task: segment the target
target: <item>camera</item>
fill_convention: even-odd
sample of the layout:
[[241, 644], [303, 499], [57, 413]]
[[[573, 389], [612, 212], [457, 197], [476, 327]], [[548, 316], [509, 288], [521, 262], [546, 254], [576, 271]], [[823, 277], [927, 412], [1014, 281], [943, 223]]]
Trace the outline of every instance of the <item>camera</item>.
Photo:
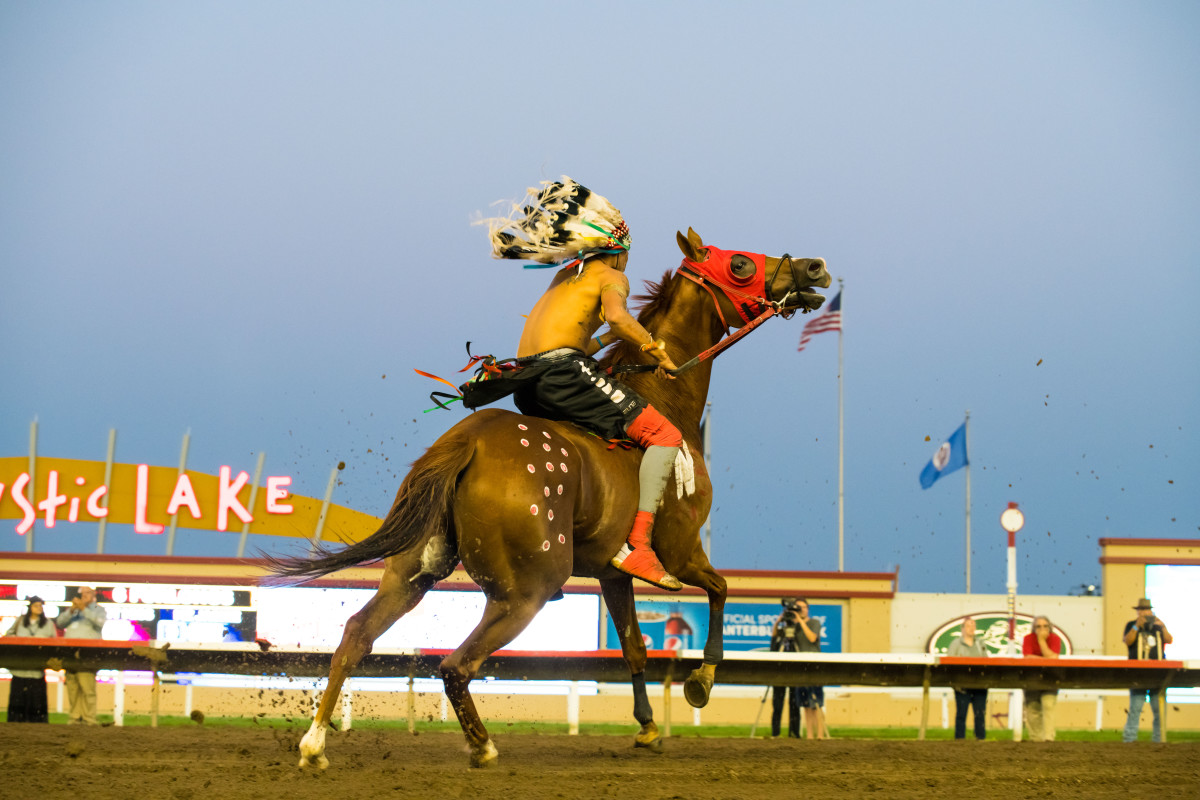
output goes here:
[[781, 604], [783, 611], [780, 616], [779, 621], [779, 625], [788, 624], [793, 625], [799, 621], [801, 617], [800, 612], [800, 602], [794, 599], [781, 599]]
[[1157, 625], [1157, 619], [1152, 613], [1143, 621], [1142, 629], [1146, 631], [1153, 631]]

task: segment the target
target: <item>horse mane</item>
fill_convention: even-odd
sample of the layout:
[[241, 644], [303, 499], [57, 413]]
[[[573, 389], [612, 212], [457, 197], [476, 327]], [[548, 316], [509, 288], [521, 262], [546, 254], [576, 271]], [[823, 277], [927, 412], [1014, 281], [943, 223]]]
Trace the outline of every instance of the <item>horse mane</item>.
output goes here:
[[[659, 411], [673, 421], [682, 420], [683, 406], [682, 399], [685, 394], [686, 378], [667, 383], [649, 373], [634, 373], [615, 376], [622, 382], [627, 384], [653, 404]], [[648, 280], [644, 282], [646, 293], [632, 298], [638, 303], [636, 317], [639, 323], [657, 337], [659, 332], [655, 323], [673, 304], [683, 282], [672, 279], [675, 271], [669, 268], [658, 282]], [[649, 357], [640, 351], [638, 346], [623, 340], [618, 340], [598, 362], [606, 368], [615, 364], [633, 364], [650, 363]]]

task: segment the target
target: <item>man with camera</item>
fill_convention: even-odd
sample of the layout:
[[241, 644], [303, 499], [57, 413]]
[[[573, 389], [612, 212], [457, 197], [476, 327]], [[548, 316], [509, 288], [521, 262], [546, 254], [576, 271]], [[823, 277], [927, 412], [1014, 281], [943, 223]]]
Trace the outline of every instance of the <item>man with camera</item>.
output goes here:
[[[1173, 643], [1173, 638], [1163, 622], [1154, 615], [1149, 598], [1140, 598], [1136, 606], [1137, 618], [1126, 623], [1123, 638], [1130, 659], [1146, 659], [1157, 660], [1165, 658], [1165, 645]], [[1158, 690], [1131, 689], [1129, 710], [1123, 733], [1123, 742], [1136, 742], [1140, 720], [1140, 715], [1148, 693], [1152, 712], [1152, 741], [1161, 743], [1160, 695]]]
[[[774, 652], [820, 652], [821, 620], [809, 617], [809, 604], [804, 598], [782, 599], [783, 612], [775, 624], [769, 649]], [[785, 694], [788, 698], [789, 716], [789, 738], [799, 738], [800, 724], [800, 710], [803, 706], [808, 738], [812, 739], [818, 731], [823, 730], [820, 724], [818, 699], [823, 699], [823, 687], [775, 686], [773, 690], [772, 737], [780, 736], [782, 712]]]

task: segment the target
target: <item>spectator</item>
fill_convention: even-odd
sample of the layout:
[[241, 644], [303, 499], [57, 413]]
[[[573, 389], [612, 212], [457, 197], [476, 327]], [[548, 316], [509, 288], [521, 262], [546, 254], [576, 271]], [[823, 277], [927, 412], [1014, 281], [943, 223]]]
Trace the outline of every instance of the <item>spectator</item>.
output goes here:
[[[962, 689], [955, 687], [954, 691], [955, 701], [955, 739], [965, 739], [965, 727], [968, 708], [973, 710], [974, 735], [976, 740], [984, 740], [986, 736], [986, 710], [987, 688], [968, 688]], [[968, 616], [962, 624], [960, 637], [950, 642], [947, 651], [947, 656], [978, 658], [986, 657], [988, 652], [976, 635], [977, 627], [974, 619]]]
[[[781, 602], [784, 609], [774, 626], [770, 646], [771, 652], [801, 652], [801, 640], [805, 638], [799, 624], [798, 601], [786, 599]], [[783, 707], [786, 696], [788, 708], [789, 738], [799, 738], [801, 714], [800, 692], [802, 687], [794, 686], [773, 686], [772, 691], [772, 739], [780, 736]]]
[[[1025, 691], [1024, 711], [1026, 723], [1032, 741], [1054, 741], [1055, 737], [1054, 713], [1057, 697], [1057, 689], [1049, 690], [1032, 689]], [[1024, 637], [1022, 652], [1025, 657], [1059, 658], [1062, 650], [1062, 640], [1053, 632], [1051, 623], [1048, 617], [1040, 615], [1034, 618], [1033, 632]]]
[[[12, 675], [7, 716], [7, 722], [48, 723], [47, 687], [44, 669], [32, 670], [10, 669]], [[28, 598], [27, 613], [16, 619], [5, 635], [23, 637], [54, 638], [57, 632], [54, 623], [45, 616], [43, 599], [35, 596]]]
[[[1136, 606], [1137, 618], [1126, 623], [1123, 637], [1130, 659], [1144, 659], [1157, 660], [1165, 658], [1165, 645], [1173, 643], [1173, 638], [1163, 622], [1154, 615], [1149, 598], [1140, 598]], [[1152, 711], [1152, 741], [1161, 742], [1160, 696], [1159, 690], [1131, 689], [1129, 709], [1123, 735], [1123, 742], [1136, 742], [1142, 709], [1148, 694]]]
[[[65, 638], [90, 639], [101, 639], [106, 616], [105, 610], [97, 605], [95, 589], [88, 587], [80, 587], [70, 606], [60, 614], [56, 621], [59, 628], [63, 629]], [[69, 703], [68, 724], [79, 724], [96, 725], [96, 673], [92, 671], [79, 671], [65, 670], [65, 679]]]
[[[795, 613], [796, 634], [794, 641], [798, 652], [820, 652], [821, 621], [809, 616], [809, 605], [806, 599], [798, 598], [792, 601], [791, 607]], [[799, 704], [803, 710], [807, 738], [828, 738], [828, 733], [822, 721], [823, 687], [817, 686], [808, 686], [795, 688]]]

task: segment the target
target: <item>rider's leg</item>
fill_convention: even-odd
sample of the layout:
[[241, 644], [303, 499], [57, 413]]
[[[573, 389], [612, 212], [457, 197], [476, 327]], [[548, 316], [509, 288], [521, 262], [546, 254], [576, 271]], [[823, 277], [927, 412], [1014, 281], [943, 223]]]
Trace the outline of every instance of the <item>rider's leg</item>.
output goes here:
[[612, 564], [622, 571], [665, 589], [678, 590], [683, 586], [674, 576], [667, 572], [651, 548], [651, 535], [655, 513], [660, 503], [682, 441], [682, 436], [676, 427], [652, 406], [647, 406], [626, 428], [627, 435], [645, 449], [639, 472], [639, 504], [633, 527], [627, 542], [612, 560]]

